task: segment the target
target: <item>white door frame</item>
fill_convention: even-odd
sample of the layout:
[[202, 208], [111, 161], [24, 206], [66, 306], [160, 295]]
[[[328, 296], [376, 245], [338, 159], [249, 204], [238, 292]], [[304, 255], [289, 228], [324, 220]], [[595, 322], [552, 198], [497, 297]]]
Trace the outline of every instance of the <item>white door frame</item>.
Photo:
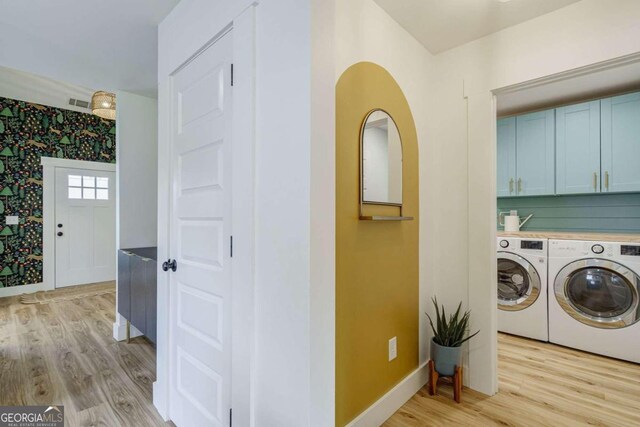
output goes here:
[[227, 33], [232, 30], [234, 72], [232, 122], [232, 179], [233, 185], [232, 208], [232, 233], [234, 242], [232, 272], [232, 370], [231, 399], [234, 425], [254, 426], [252, 377], [254, 345], [254, 204], [255, 86], [255, 6], [251, 6], [218, 32], [218, 34], [194, 52], [189, 59], [167, 75], [160, 76], [158, 99], [159, 112], [158, 153], [158, 298], [156, 380], [153, 385], [153, 402], [160, 415], [166, 420], [170, 420], [169, 405], [170, 352], [169, 331], [171, 322], [169, 276], [159, 268], [163, 260], [170, 259], [169, 229], [171, 186], [169, 178], [172, 116], [171, 108], [172, 75]]
[[106, 171], [116, 173], [116, 164], [99, 162], [67, 159], [63, 159], [48, 157], [41, 157], [41, 163], [43, 170], [43, 283], [38, 290], [50, 290], [55, 289], [55, 269], [56, 259], [55, 228], [55, 177], [57, 168], [76, 169], [100, 171]]

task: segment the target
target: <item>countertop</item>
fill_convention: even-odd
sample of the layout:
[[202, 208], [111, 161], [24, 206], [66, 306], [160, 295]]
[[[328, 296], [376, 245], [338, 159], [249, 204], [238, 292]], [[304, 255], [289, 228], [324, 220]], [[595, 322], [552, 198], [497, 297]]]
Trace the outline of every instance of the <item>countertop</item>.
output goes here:
[[640, 243], [640, 234], [624, 234], [602, 233], [574, 232], [558, 232], [536, 231], [506, 232], [498, 229], [497, 237], [504, 237], [529, 238], [545, 238], [559, 240], [575, 240], [598, 241], [633, 243]]
[[142, 258], [152, 259], [153, 260], [157, 260], [157, 247], [143, 247], [141, 248], [133, 248], [121, 249], [121, 251], [131, 254], [136, 255]]

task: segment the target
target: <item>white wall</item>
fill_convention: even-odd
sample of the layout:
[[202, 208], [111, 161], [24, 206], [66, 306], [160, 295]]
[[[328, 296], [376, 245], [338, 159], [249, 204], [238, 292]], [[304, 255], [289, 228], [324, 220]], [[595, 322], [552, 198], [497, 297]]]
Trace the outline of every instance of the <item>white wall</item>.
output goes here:
[[335, 1], [311, 0], [311, 160], [310, 235], [310, 334], [311, 338], [310, 351], [310, 426], [332, 426], [335, 422], [335, 205], [336, 201], [335, 188], [335, 22], [336, 7]]
[[[570, 6], [475, 41], [437, 56], [434, 85], [430, 98], [432, 103], [429, 113], [432, 119], [429, 132], [439, 145], [451, 147], [452, 153], [444, 163], [451, 171], [468, 169], [468, 179], [464, 182], [446, 180], [447, 192], [464, 194], [468, 204], [468, 247], [460, 246], [458, 252], [468, 251], [468, 280], [439, 282], [442, 288], [449, 286], [450, 291], [467, 300], [471, 309], [474, 326], [483, 332], [470, 343], [470, 386], [488, 394], [497, 391], [496, 375], [495, 300], [495, 166], [496, 160], [495, 137], [495, 117], [492, 90], [536, 79], [640, 51], [640, 2], [633, 0], [617, 0], [609, 3], [596, 0], [584, 0]], [[443, 210], [453, 208], [450, 204], [441, 206]], [[459, 205], [463, 210], [466, 204], [462, 200]]]
[[303, 426], [310, 424], [310, 234], [311, 99], [311, 63], [310, 2], [298, 0], [279, 0], [261, 2], [257, 12], [257, 42], [256, 179], [256, 366], [256, 418], [258, 425]]
[[388, 158], [388, 172], [389, 176], [388, 183], [389, 200], [393, 202], [402, 201], [402, 175], [403, 171], [402, 164], [402, 143], [398, 132], [396, 126], [390, 126], [387, 133], [388, 137], [388, 150], [387, 154]]
[[495, 299], [495, 117], [491, 90], [640, 51], [640, 3], [632, 0], [618, 0], [614, 3], [586, 0], [435, 56], [427, 51], [371, 0], [337, 0], [336, 5], [336, 79], [352, 64], [361, 61], [375, 62], [388, 69], [404, 91], [413, 112], [418, 134], [420, 153], [421, 218], [420, 271], [421, 290], [420, 361], [427, 360], [427, 324], [422, 313], [430, 308], [430, 296], [437, 295], [441, 303], [450, 306], [462, 300], [472, 311], [472, 326], [483, 331], [470, 344], [466, 383], [488, 395], [497, 391]]
[[126, 92], [120, 91], [116, 93], [117, 105], [116, 135], [117, 197], [117, 221], [118, 249], [156, 246], [157, 238], [157, 140], [157, 100]]
[[[330, 425], [333, 421], [333, 329], [334, 315], [332, 302], [334, 273], [333, 265], [332, 223], [334, 174], [320, 163], [333, 158], [333, 51], [320, 34], [333, 35], [331, 5], [326, 8], [320, 0], [263, 0], [256, 8], [256, 32], [255, 205], [255, 338], [253, 360], [253, 420], [260, 426]], [[183, 0], [160, 26], [159, 42], [160, 115], [166, 119], [168, 75], [227, 26], [253, 2], [249, 1], [216, 0]], [[168, 255], [165, 230], [160, 229], [159, 256]], [[321, 61], [312, 50], [312, 31], [317, 35], [313, 41], [326, 56]], [[159, 200], [161, 219], [169, 201], [161, 192]], [[311, 222], [325, 225], [321, 234], [312, 231]], [[316, 104], [310, 100], [320, 92], [330, 97], [319, 96]], [[168, 184], [161, 175], [159, 185], [164, 189]], [[312, 179], [317, 185], [317, 193], [311, 194]], [[160, 151], [160, 162], [165, 162], [166, 152]], [[320, 131], [312, 140], [312, 126]], [[320, 160], [312, 163], [311, 150]], [[316, 207], [321, 216], [312, 213], [312, 206]], [[311, 278], [312, 264], [317, 274]], [[312, 5], [318, 13], [312, 17]], [[312, 84], [312, 74], [319, 77]], [[158, 361], [164, 357], [159, 351]], [[312, 69], [312, 61], [318, 65]]]
[[[345, 69], [359, 61], [373, 61], [388, 69], [403, 89], [414, 114], [420, 146], [421, 184], [421, 313], [428, 309], [428, 297], [436, 293], [447, 306], [462, 300], [472, 308], [474, 326], [485, 331], [471, 345], [469, 384], [488, 394], [495, 392], [495, 258], [493, 238], [495, 231], [495, 144], [491, 89], [639, 50], [638, 2], [619, 0], [615, 9], [595, 0], [588, 0], [434, 57], [370, 0], [338, 0], [334, 2], [279, 0], [264, 0], [257, 6], [256, 127], [256, 284], [255, 400], [255, 419], [258, 425], [328, 425], [332, 424], [333, 350], [332, 324], [334, 266], [332, 241], [334, 184], [332, 105], [334, 100], [333, 85]], [[183, 0], [161, 26], [160, 85], [166, 84], [168, 75], [245, 9], [251, 1], [234, 2], [230, 0]], [[427, 322], [421, 315], [420, 361], [427, 360]]]
[[363, 138], [365, 142], [363, 149], [363, 181], [365, 200], [376, 201], [387, 201], [389, 196], [389, 154], [388, 131], [377, 127], [369, 127], [364, 129], [363, 134]]
[[[158, 166], [157, 131], [158, 115], [157, 100], [118, 90], [116, 94], [117, 113], [116, 124], [116, 249], [157, 246], [157, 214]], [[121, 340], [125, 338], [126, 319], [118, 314], [116, 293], [116, 320], [113, 326], [113, 332], [115, 340]], [[132, 336], [137, 336], [141, 333], [132, 327]]]

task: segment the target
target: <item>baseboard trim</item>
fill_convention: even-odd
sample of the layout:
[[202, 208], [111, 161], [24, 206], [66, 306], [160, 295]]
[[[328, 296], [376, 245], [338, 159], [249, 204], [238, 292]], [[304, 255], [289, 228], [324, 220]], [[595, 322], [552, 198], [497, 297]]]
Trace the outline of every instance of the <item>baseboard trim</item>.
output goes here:
[[44, 285], [44, 283], [38, 283], [34, 284], [30, 284], [10, 287], [6, 287], [0, 288], [0, 297], [17, 296], [15, 295], [29, 294], [34, 293], [40, 291], [47, 290]]
[[[117, 341], [124, 341], [126, 338], [126, 320], [122, 322], [115, 321], [113, 325], [113, 338]], [[144, 335], [132, 325], [130, 327], [130, 338], [133, 338]]]
[[404, 379], [347, 425], [347, 427], [377, 427], [381, 425], [409, 400], [415, 394], [428, 382], [428, 368], [426, 362]]
[[164, 394], [163, 392], [165, 388], [161, 385], [159, 381], [155, 381], [152, 385], [152, 397], [154, 406], [164, 421], [170, 421], [168, 414], [166, 402], [163, 398]]

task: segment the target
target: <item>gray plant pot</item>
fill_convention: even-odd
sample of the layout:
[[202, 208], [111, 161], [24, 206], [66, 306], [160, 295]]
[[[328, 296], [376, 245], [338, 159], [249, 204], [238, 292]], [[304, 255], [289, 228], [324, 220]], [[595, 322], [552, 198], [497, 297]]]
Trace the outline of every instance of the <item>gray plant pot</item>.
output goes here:
[[432, 338], [431, 342], [430, 353], [430, 357], [434, 362], [436, 371], [442, 376], [454, 376], [456, 366], [461, 366], [462, 362], [462, 347], [449, 347], [438, 345]]

